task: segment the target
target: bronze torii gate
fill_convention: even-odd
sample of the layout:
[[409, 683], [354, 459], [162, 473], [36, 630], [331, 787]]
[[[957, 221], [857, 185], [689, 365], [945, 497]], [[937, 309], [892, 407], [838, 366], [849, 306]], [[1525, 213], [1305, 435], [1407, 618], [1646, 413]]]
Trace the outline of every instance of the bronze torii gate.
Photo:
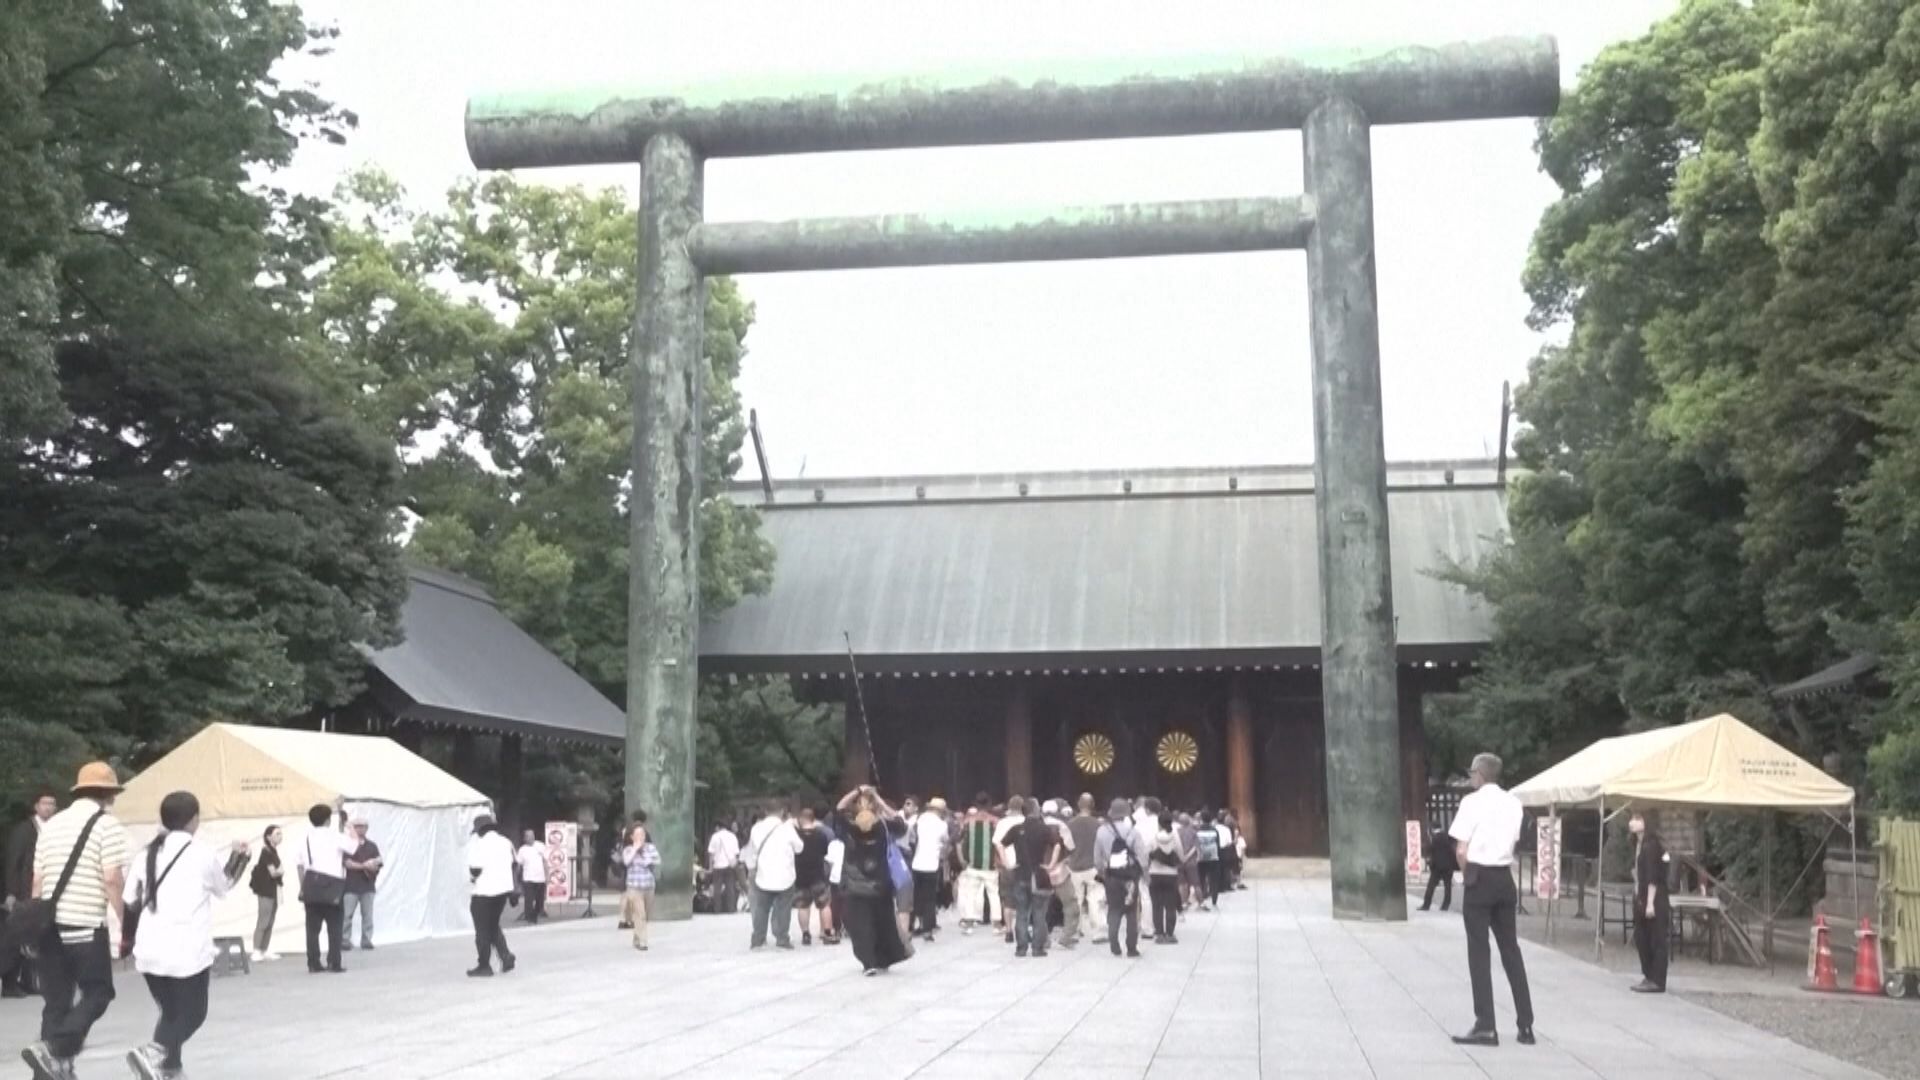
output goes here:
[[[1550, 115], [1558, 103], [1559, 61], [1552, 38], [1510, 39], [1286, 57], [1192, 59], [1140, 65], [1069, 65], [877, 79], [843, 77], [475, 97], [464, 124], [472, 162], [485, 169], [639, 162], [641, 258], [636, 321], [626, 784], [628, 806], [649, 809], [662, 856], [659, 912], [670, 919], [690, 914], [697, 674], [700, 409], [705, 275], [1305, 248], [1309, 268], [1324, 691], [1334, 914], [1345, 918], [1405, 919], [1395, 654], [1380, 386], [1369, 129], [1374, 125]], [[1078, 208], [1001, 217], [912, 215], [751, 223], [705, 223], [702, 210], [703, 161], [716, 157], [1285, 130], [1304, 132], [1305, 196]]]

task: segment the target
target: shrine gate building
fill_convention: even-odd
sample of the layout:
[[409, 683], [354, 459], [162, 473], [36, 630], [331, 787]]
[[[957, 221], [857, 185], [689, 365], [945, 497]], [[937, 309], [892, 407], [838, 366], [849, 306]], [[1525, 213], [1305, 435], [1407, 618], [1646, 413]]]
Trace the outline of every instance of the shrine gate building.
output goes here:
[[[1312, 469], [1301, 466], [750, 482], [734, 485], [728, 497], [760, 506], [778, 558], [772, 589], [706, 621], [699, 644], [703, 674], [786, 673], [806, 699], [848, 701], [844, 786], [868, 779], [869, 747], [853, 701], [846, 638], [858, 657], [880, 786], [890, 794], [940, 795], [962, 807], [975, 793], [1113, 797], [1155, 794], [1179, 807], [1231, 806], [1239, 812], [1253, 848], [1263, 854], [1324, 855], [1328, 850], [1326, 755], [1321, 689], [1318, 563]], [[1389, 466], [1388, 495], [1405, 818], [1422, 818], [1428, 778], [1423, 699], [1458, 687], [1491, 636], [1488, 610], [1439, 574], [1450, 566], [1476, 564], [1506, 532], [1504, 489], [1490, 461]]]

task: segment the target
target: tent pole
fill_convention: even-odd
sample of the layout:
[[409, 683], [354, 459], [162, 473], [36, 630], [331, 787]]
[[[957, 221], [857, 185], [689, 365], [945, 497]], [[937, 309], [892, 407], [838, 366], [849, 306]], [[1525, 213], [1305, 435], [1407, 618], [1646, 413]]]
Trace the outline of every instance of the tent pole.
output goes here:
[[1857, 930], [1862, 916], [1859, 894], [1859, 870], [1857, 832], [1857, 810], [1851, 803], [1849, 809], [1849, 825], [1852, 901], [1853, 917]]
[[1763, 819], [1764, 832], [1763, 841], [1763, 906], [1765, 910], [1765, 920], [1763, 934], [1763, 952], [1766, 957], [1769, 974], [1773, 973], [1773, 880], [1772, 875], [1775, 813], [1769, 810]]
[[1604, 793], [1599, 796], [1599, 835], [1596, 865], [1596, 891], [1599, 902], [1600, 917], [1595, 921], [1595, 960], [1600, 963], [1603, 953], [1604, 929], [1606, 924], [1607, 906], [1604, 888], [1605, 880], [1604, 862], [1605, 856], [1605, 838], [1607, 819]]

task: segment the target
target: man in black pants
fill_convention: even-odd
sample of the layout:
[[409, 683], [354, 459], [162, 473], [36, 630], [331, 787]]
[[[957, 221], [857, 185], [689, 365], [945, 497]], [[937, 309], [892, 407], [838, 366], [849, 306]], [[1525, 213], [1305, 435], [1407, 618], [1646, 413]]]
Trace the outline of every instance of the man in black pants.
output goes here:
[[1448, 833], [1457, 842], [1456, 855], [1464, 866], [1463, 908], [1475, 1020], [1472, 1030], [1452, 1040], [1461, 1045], [1497, 1046], [1488, 941], [1489, 929], [1493, 934], [1514, 999], [1519, 1043], [1534, 1045], [1534, 1018], [1525, 968], [1516, 933], [1518, 891], [1513, 878], [1514, 849], [1519, 838], [1524, 812], [1518, 800], [1499, 786], [1502, 762], [1496, 755], [1484, 753], [1475, 757], [1470, 773], [1475, 790], [1463, 800]]
[[1629, 828], [1636, 839], [1635, 884], [1633, 918], [1634, 935], [1643, 973], [1643, 980], [1630, 988], [1639, 993], [1665, 993], [1670, 939], [1671, 910], [1668, 880], [1669, 858], [1659, 837], [1647, 827], [1643, 813], [1636, 811], [1630, 817]]
[[1112, 955], [1121, 956], [1121, 925], [1125, 923], [1125, 956], [1138, 959], [1140, 893], [1149, 851], [1144, 835], [1130, 822], [1131, 806], [1126, 799], [1114, 799], [1110, 806], [1108, 821], [1098, 828], [1095, 839], [1097, 878], [1105, 890], [1108, 939]]
[[[310, 828], [294, 852], [300, 899], [305, 912], [307, 965], [309, 973], [343, 973], [341, 954], [346, 878], [345, 862], [358, 847], [357, 840], [332, 826], [333, 808], [326, 804], [315, 804], [308, 812]], [[328, 937], [323, 967], [320, 942], [323, 929]]]
[[[32, 898], [32, 885], [37, 841], [46, 821], [52, 818], [58, 809], [56, 796], [44, 791], [34, 800], [32, 816], [15, 827], [8, 839], [5, 856], [5, 902], [8, 911]], [[22, 954], [0, 958], [0, 997], [12, 998], [29, 996], [37, 987], [30, 958]], [[0, 926], [4, 926], [5, 916], [0, 914]]]
[[1442, 912], [1449, 911], [1453, 894], [1453, 876], [1459, 868], [1454, 841], [1442, 830], [1435, 834], [1430, 844], [1429, 861], [1429, 877], [1420, 911], [1430, 911], [1436, 887], [1444, 889], [1441, 907]]
[[472, 977], [491, 977], [494, 973], [491, 962], [492, 954], [497, 951], [500, 957], [502, 973], [512, 973], [518, 961], [508, 947], [501, 921], [509, 902], [517, 902], [513, 881], [514, 849], [511, 841], [499, 833], [492, 814], [482, 813], [473, 821], [474, 838], [469, 845], [468, 864], [472, 887], [470, 907], [474, 925], [478, 964], [466, 974]]

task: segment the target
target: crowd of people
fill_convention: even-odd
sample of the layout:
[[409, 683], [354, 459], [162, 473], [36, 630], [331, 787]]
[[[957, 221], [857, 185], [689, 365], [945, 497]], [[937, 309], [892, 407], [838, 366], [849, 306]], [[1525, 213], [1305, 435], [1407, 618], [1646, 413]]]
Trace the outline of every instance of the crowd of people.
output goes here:
[[[1239, 884], [1246, 843], [1231, 812], [1170, 810], [1154, 797], [1113, 800], [1101, 816], [1092, 795], [1083, 793], [1072, 807], [1064, 800], [1014, 796], [997, 803], [983, 792], [958, 816], [938, 795], [921, 804], [910, 796], [896, 809], [868, 785], [851, 790], [830, 810], [770, 802], [742, 837], [731, 822], [718, 823], [707, 841], [707, 865], [699, 875], [701, 909], [737, 912], [743, 890], [750, 915], [749, 948], [793, 949], [796, 922], [801, 945], [825, 944], [848, 940], [865, 973], [877, 975], [912, 955], [914, 941], [933, 942], [948, 911], [964, 935], [989, 927], [1022, 957], [1044, 957], [1053, 948], [1073, 949], [1086, 936], [1120, 956], [1137, 956], [1141, 937], [1162, 945], [1178, 944], [1178, 924], [1188, 911], [1213, 911]], [[1139, 928], [1143, 910], [1151, 917], [1144, 936]]]
[[[114, 960], [127, 958], [145, 982], [160, 1014], [150, 1042], [129, 1050], [126, 1063], [142, 1080], [174, 1080], [183, 1075], [183, 1048], [208, 1018], [210, 977], [217, 958], [213, 906], [244, 879], [257, 900], [258, 914], [248, 953], [255, 962], [275, 960], [271, 940], [287, 878], [282, 829], [269, 826], [256, 846], [244, 838], [219, 846], [200, 839], [200, 800], [188, 790], [169, 793], [159, 804], [159, 826], [150, 840], [137, 848], [112, 810], [122, 787], [109, 764], [93, 763], [81, 768], [65, 810], [51, 792], [36, 799], [32, 816], [7, 837], [5, 919], [0, 925], [0, 984], [7, 998], [42, 997], [41, 1037], [21, 1053], [36, 1080], [70, 1080], [89, 1035], [115, 999]], [[385, 859], [361, 815], [340, 822], [335, 808], [322, 804], [308, 811], [308, 827], [291, 849], [297, 901], [304, 907], [308, 972], [343, 974], [342, 952], [373, 949], [375, 898]], [[488, 813], [476, 817], [467, 858], [478, 964], [467, 974], [492, 977], [495, 954], [504, 973], [517, 965], [500, 925], [506, 907], [527, 900], [527, 921], [538, 920], [544, 907], [531, 888], [536, 854], [543, 897], [545, 852], [530, 832], [517, 849]]]

